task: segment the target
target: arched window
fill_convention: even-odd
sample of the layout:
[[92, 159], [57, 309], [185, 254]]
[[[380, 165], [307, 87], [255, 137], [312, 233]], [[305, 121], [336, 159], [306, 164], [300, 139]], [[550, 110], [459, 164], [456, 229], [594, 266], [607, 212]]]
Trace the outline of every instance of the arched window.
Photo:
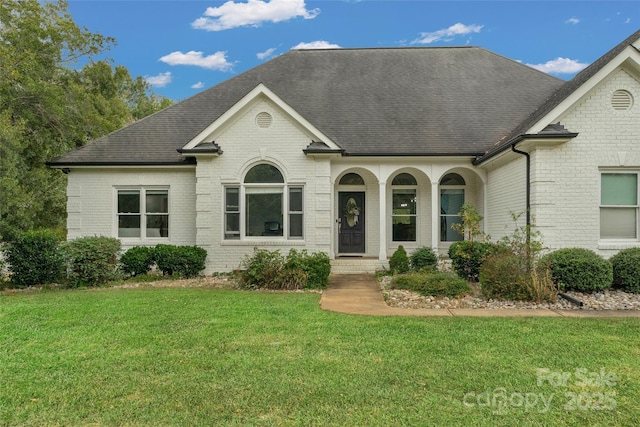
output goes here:
[[462, 234], [452, 229], [452, 225], [461, 223], [461, 219], [459, 213], [464, 202], [465, 196], [465, 181], [463, 177], [456, 173], [449, 173], [442, 178], [440, 182], [440, 240], [446, 242], [460, 241], [464, 239]]
[[363, 179], [359, 174], [355, 173], [347, 173], [340, 179], [339, 184], [342, 185], [365, 185], [365, 183]]
[[286, 229], [286, 237], [292, 239], [301, 239], [303, 235], [303, 186], [287, 185], [281, 172], [275, 166], [268, 164], [258, 164], [250, 169], [246, 174], [242, 185], [230, 186], [225, 187], [225, 239], [235, 239], [265, 237], [283, 237]]
[[410, 174], [406, 173], [400, 173], [392, 181], [392, 235], [393, 241], [416, 241], [417, 217], [416, 213], [417, 199], [416, 191], [417, 183], [416, 179]]

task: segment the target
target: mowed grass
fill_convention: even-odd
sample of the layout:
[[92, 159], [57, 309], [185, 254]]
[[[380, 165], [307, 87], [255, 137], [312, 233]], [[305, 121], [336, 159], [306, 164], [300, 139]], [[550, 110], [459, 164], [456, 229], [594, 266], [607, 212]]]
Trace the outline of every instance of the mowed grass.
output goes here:
[[[499, 425], [637, 425], [640, 414], [640, 321], [633, 319], [506, 318], [430, 318], [353, 316], [320, 311], [318, 294], [245, 292], [211, 289], [167, 288], [49, 291], [0, 295], [0, 425], [303, 425], [307, 426], [342, 425], [354, 426]], [[547, 380], [567, 373], [571, 376], [561, 385]], [[587, 382], [601, 374], [607, 375], [609, 380]], [[538, 368], [547, 369], [549, 374], [541, 378]]]

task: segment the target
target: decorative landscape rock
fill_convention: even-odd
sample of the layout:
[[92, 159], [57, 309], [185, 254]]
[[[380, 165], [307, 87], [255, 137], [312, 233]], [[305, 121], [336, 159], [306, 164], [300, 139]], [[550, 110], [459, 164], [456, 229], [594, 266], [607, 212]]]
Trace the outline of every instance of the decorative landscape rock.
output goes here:
[[461, 298], [453, 299], [445, 297], [424, 296], [410, 291], [389, 289], [390, 277], [384, 276], [380, 282], [385, 300], [389, 306], [394, 307], [414, 309], [453, 309], [457, 308], [474, 309], [538, 309], [571, 310], [640, 310], [640, 295], [617, 290], [608, 290], [596, 293], [564, 292], [567, 294], [583, 302], [583, 308], [559, 297], [555, 303], [539, 303], [516, 301], [485, 299], [480, 296], [467, 295]]

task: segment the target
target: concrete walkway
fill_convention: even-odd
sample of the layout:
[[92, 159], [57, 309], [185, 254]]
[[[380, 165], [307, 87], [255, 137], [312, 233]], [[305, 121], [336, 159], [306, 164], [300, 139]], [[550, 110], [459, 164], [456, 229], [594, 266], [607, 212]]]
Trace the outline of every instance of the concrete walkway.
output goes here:
[[373, 274], [335, 274], [330, 277], [329, 287], [323, 292], [320, 303], [322, 309], [341, 313], [365, 315], [394, 316], [466, 316], [489, 317], [601, 317], [605, 318], [622, 317], [631, 317], [640, 318], [640, 310], [562, 310], [540, 309], [409, 309], [390, 307], [385, 303], [378, 282]]

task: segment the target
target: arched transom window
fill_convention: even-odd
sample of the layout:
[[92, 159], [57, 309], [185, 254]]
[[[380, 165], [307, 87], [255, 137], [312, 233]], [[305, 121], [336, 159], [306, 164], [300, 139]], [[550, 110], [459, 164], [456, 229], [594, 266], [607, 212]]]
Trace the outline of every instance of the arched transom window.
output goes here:
[[364, 179], [358, 174], [356, 173], [347, 173], [340, 179], [339, 184], [342, 185], [365, 185]]
[[406, 173], [399, 173], [392, 181], [392, 235], [393, 241], [416, 241], [417, 217], [416, 207], [417, 205], [417, 195], [416, 190], [417, 186], [417, 182], [413, 175]]
[[258, 164], [250, 169], [246, 174], [242, 185], [225, 186], [225, 216], [224, 239], [265, 238], [279, 238], [298, 239], [303, 238], [303, 187], [299, 185], [288, 185], [279, 169], [269, 164]]

